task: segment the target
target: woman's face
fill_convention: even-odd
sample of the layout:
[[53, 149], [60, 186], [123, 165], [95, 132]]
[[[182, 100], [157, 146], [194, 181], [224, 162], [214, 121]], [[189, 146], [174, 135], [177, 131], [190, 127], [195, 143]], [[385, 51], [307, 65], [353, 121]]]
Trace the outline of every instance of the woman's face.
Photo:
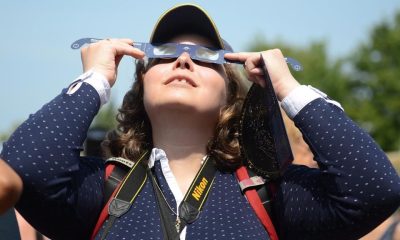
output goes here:
[[[203, 63], [197, 61], [193, 61], [188, 53], [184, 52], [181, 56], [176, 59], [157, 60], [156, 64], [149, 68], [143, 77], [144, 95], [143, 101], [147, 113], [151, 119], [164, 110], [175, 112], [184, 111], [188, 111], [192, 114], [208, 114], [212, 117], [218, 118], [221, 108], [226, 104], [227, 96], [227, 77], [222, 65]], [[201, 37], [193, 35], [183, 35], [173, 39], [172, 42], [210, 46], [210, 43], [205, 39]]]

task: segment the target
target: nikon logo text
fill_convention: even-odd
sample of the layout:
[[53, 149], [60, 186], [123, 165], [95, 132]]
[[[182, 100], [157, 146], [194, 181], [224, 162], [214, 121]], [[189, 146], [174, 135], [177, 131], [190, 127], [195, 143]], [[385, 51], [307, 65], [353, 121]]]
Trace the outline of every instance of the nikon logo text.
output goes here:
[[205, 189], [208, 183], [208, 181], [204, 176], [201, 181], [195, 188], [192, 193], [192, 195], [198, 202]]

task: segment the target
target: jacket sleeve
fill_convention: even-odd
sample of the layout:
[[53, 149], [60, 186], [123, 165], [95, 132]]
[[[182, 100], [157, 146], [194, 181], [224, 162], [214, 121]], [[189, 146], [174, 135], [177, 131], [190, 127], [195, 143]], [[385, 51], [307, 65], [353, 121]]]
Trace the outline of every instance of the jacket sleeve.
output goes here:
[[398, 208], [400, 203], [400, 181], [398, 175], [385, 154], [369, 135], [361, 129], [337, 107], [318, 97], [302, 109], [293, 119], [297, 127], [302, 131], [304, 139], [310, 147], [319, 166], [319, 169], [311, 169], [305, 166], [295, 165], [290, 166], [284, 175], [276, 199], [275, 207], [279, 232], [283, 239], [357, 239], [369, 232]]
[[99, 95], [91, 85], [83, 83], [75, 93], [69, 95], [66, 89], [59, 95], [26, 120], [13, 134], [3, 147], [2, 156], [23, 179], [23, 192], [16, 208], [34, 227], [47, 236], [54, 239], [87, 239], [101, 209], [104, 171], [103, 161], [99, 159], [84, 158], [80, 155], [87, 131], [100, 106]]

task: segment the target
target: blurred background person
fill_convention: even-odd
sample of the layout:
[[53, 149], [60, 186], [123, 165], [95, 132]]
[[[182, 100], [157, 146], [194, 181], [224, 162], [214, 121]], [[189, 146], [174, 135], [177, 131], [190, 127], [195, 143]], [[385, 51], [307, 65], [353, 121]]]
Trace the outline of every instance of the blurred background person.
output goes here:
[[22, 191], [22, 181], [20, 177], [13, 171], [11, 167], [0, 158], [0, 239], [20, 239], [15, 213], [12, 208], [18, 200], [20, 195]]
[[4, 161], [0, 158], [0, 215], [4, 213], [12, 207], [18, 200], [21, 194], [22, 190], [22, 180], [12, 168]]

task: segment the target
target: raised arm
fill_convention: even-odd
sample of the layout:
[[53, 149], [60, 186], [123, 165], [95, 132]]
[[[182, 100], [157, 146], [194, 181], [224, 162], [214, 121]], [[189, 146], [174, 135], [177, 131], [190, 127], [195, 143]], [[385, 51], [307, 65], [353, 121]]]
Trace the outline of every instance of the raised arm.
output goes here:
[[102, 206], [104, 165], [102, 160], [90, 158], [81, 158], [80, 153], [89, 127], [100, 106], [108, 100], [111, 87], [116, 79], [118, 63], [125, 54], [134, 57], [143, 57], [143, 52], [132, 47], [133, 41], [128, 39], [113, 39], [98, 42], [82, 49], [82, 61], [84, 72], [78, 79], [51, 101], [44, 106], [21, 125], [4, 145], [2, 156], [8, 163], [22, 178], [24, 189], [20, 200], [16, 206], [19, 212], [36, 228], [50, 238], [59, 239], [75, 239], [88, 238], [94, 225]]
[[16, 206], [18, 210], [30, 224], [50, 238], [58, 239], [62, 236], [68, 236], [72, 239], [78, 235], [83, 235], [96, 219], [90, 219], [91, 212], [98, 211], [101, 207], [102, 178], [103, 173], [101, 160], [81, 158], [80, 154], [87, 131], [93, 118], [96, 114], [100, 105], [99, 95], [93, 87], [84, 81], [76, 92], [70, 93], [67, 88], [59, 95], [26, 120], [12, 135], [8, 141], [4, 143], [2, 157], [18, 174], [21, 178], [24, 186], [21, 197]]
[[[400, 182], [399, 177], [385, 154], [368, 134], [361, 129], [339, 108], [321, 98], [317, 98], [304, 107], [294, 118], [296, 125], [302, 132], [305, 140], [310, 147], [320, 168], [312, 169], [304, 166], [292, 165], [285, 174], [279, 190], [276, 207], [281, 232], [285, 239], [292, 239], [300, 236], [304, 239], [357, 239], [369, 232], [398, 208], [400, 203]], [[308, 94], [304, 92], [300, 95]]]
[[225, 54], [227, 59], [244, 61], [250, 80], [263, 85], [263, 80], [260, 59], [264, 59], [276, 94], [288, 116], [292, 118], [298, 128], [302, 131], [304, 139], [308, 144], [320, 169], [312, 169], [305, 166], [294, 165], [290, 166], [284, 175], [274, 204], [279, 232], [283, 239], [357, 239], [371, 230], [398, 208], [400, 203], [400, 179], [396, 172], [384, 153], [371, 137], [346, 116], [338, 103], [329, 99], [321, 92], [311, 87], [301, 86], [291, 74], [280, 51], [276, 49], [258, 53], [241, 53]]

